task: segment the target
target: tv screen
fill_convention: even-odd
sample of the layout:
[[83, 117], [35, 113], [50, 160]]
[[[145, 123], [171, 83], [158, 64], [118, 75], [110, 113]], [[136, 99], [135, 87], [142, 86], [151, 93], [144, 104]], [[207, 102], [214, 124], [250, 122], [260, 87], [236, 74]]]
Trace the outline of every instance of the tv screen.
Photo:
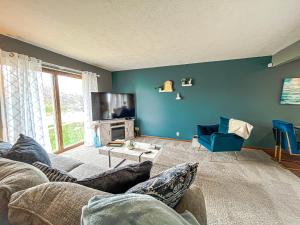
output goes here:
[[104, 120], [114, 119], [121, 118], [131, 118], [135, 117], [135, 98], [134, 94], [109, 93], [107, 92], [93, 92], [91, 93], [92, 103], [92, 115], [93, 121]]

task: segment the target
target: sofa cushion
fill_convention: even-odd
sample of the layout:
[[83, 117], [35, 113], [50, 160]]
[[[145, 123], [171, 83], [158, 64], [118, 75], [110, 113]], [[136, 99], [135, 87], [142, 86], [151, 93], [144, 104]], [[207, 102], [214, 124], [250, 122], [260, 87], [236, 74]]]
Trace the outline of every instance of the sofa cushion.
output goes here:
[[178, 205], [176, 206], [175, 210], [179, 213], [183, 213], [187, 211], [191, 212], [196, 218], [200, 224], [201, 225], [206, 225], [207, 223], [205, 200], [202, 192], [200, 188], [195, 185], [191, 185], [191, 186], [184, 194]]
[[50, 183], [42, 184], [26, 190], [15, 193], [12, 196], [9, 205], [9, 222], [13, 225], [80, 225], [81, 211], [83, 206], [87, 204], [89, 199], [97, 195], [108, 195], [106, 193], [86, 187], [74, 183], [56, 182], [52, 182]]
[[77, 180], [77, 179], [71, 176], [67, 173], [64, 171], [60, 170], [50, 167], [47, 165], [40, 162], [36, 162], [32, 165], [39, 169], [46, 175], [49, 180], [49, 181], [54, 182], [76, 182]]
[[84, 163], [85, 164], [82, 164], [72, 170], [68, 172], [68, 174], [76, 178], [78, 179], [76, 180], [81, 180], [90, 177], [95, 176], [106, 171], [107, 169], [108, 168], [103, 168], [92, 164], [88, 164]]
[[81, 180], [78, 180], [77, 183], [93, 188], [103, 191], [116, 194], [119, 193], [123, 193], [135, 185], [139, 183], [149, 179], [152, 166], [152, 161], [146, 161], [144, 162], [135, 164], [131, 164], [124, 166], [105, 171], [105, 172], [95, 176]]
[[229, 118], [221, 117], [220, 116], [220, 121], [219, 128], [218, 132], [221, 133], [228, 133], [229, 123]]
[[44, 148], [33, 139], [29, 137], [22, 134], [20, 134], [20, 136], [16, 143], [12, 146], [12, 147], [3, 157], [13, 160], [23, 162], [30, 164], [32, 164], [37, 161], [38, 161], [50, 166], [51, 164], [50, 160], [47, 153]]
[[127, 191], [126, 193], [130, 193], [147, 194], [152, 196], [160, 200], [166, 204], [171, 207], [175, 207], [177, 205], [184, 193], [190, 186], [194, 180], [197, 172], [198, 163], [184, 163], [171, 168], [152, 178], [142, 183], [138, 184]]
[[83, 164], [84, 163], [80, 161], [69, 157], [65, 157], [58, 154], [50, 154], [52, 153], [48, 154], [48, 155], [50, 159], [52, 168], [54, 168], [68, 172], [72, 171], [74, 169], [79, 166]]
[[28, 164], [7, 159], [3, 158], [0, 158], [0, 221], [7, 221], [7, 206], [10, 198], [13, 193], [44, 183], [49, 182], [47, 178], [41, 171], [34, 167]]

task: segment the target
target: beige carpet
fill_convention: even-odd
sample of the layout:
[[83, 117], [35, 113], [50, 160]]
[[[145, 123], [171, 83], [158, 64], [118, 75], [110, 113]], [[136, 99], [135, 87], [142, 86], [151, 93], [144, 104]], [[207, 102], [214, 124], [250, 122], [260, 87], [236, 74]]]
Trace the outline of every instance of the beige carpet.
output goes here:
[[[278, 164], [270, 159], [270, 157], [262, 151], [258, 150], [250, 150], [244, 149], [240, 152], [236, 153], [210, 153], [203, 149], [192, 149], [191, 143], [178, 141], [158, 139], [159, 138], [139, 138], [138, 141], [160, 144], [167, 148], [171, 148], [176, 152], [180, 151], [182, 158], [176, 158], [177, 161], [199, 161], [199, 165], [197, 178], [195, 182], [202, 190], [206, 201], [208, 225], [236, 225], [240, 224], [255, 225], [300, 225], [300, 179], [289, 171], [283, 168]], [[87, 162], [107, 167], [108, 163], [106, 156], [100, 156], [95, 148], [89, 148], [81, 147], [62, 154]], [[169, 155], [170, 162], [177, 155]], [[118, 163], [121, 159], [114, 159], [113, 163]], [[196, 151], [198, 157], [194, 157]]]

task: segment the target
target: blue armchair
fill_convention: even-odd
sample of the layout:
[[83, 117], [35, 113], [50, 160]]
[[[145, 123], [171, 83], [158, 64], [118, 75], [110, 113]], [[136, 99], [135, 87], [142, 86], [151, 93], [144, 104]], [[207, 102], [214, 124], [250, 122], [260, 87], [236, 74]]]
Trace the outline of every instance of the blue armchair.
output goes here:
[[[224, 118], [221, 118], [221, 120], [220, 125], [198, 125], [197, 127], [198, 139], [199, 143], [208, 149], [209, 151], [214, 152], [235, 151], [240, 151], [243, 145], [244, 141], [244, 139], [240, 137], [235, 134], [229, 133], [226, 132], [226, 128], [228, 132], [228, 119]], [[226, 119], [227, 121], [227, 126], [226, 123]]]
[[[276, 144], [279, 145], [279, 153], [278, 160], [281, 161], [282, 155], [282, 151], [289, 153], [291, 155], [300, 155], [300, 144], [297, 140], [296, 134], [295, 132], [294, 125], [291, 123], [283, 121], [275, 120], [273, 120], [273, 130], [274, 128], [278, 131], [276, 136], [274, 135]], [[277, 151], [275, 147], [275, 156]]]

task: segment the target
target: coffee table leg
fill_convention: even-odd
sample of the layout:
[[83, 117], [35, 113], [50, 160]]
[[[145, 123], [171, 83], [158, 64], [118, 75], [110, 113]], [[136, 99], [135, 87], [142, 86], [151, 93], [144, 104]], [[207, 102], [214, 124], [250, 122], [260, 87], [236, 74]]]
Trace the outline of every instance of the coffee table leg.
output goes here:
[[126, 161], [126, 159], [123, 159], [120, 163], [115, 166], [114, 168], [117, 168], [118, 167]]
[[111, 168], [111, 159], [110, 150], [108, 150], [108, 154], [109, 162], [109, 168]]
[[144, 153], [143, 151], [139, 156], [139, 162], [141, 162], [141, 158]]

